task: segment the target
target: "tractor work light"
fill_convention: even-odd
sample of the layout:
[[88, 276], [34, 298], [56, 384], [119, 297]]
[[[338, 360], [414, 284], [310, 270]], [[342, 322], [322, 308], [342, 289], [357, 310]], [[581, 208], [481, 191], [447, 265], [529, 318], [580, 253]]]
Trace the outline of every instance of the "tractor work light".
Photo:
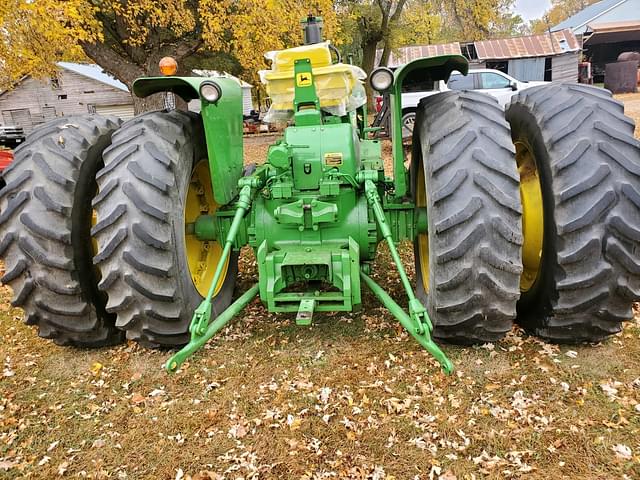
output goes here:
[[393, 84], [394, 78], [393, 72], [389, 68], [385, 67], [379, 67], [372, 72], [370, 76], [370, 84], [374, 90], [379, 92], [383, 92], [391, 88]]
[[219, 85], [212, 81], [203, 82], [200, 86], [200, 96], [210, 103], [214, 103], [218, 101], [222, 95], [222, 91]]
[[162, 75], [167, 76], [171, 76], [176, 74], [177, 68], [177, 63], [175, 59], [167, 56], [162, 58], [159, 63], [159, 68]]

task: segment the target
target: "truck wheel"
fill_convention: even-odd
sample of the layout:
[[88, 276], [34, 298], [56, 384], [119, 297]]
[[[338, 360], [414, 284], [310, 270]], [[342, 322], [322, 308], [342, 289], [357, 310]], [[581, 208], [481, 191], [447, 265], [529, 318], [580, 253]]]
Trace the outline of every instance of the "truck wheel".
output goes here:
[[632, 318], [632, 303], [640, 298], [640, 143], [633, 137], [634, 123], [623, 114], [623, 104], [613, 99], [607, 90], [584, 85], [558, 84], [527, 89], [514, 97], [506, 112], [506, 118], [510, 122], [522, 184], [524, 246], [523, 251], [524, 272], [521, 283], [522, 294], [518, 306], [518, 322], [531, 332], [551, 341], [569, 343], [599, 341], [621, 330], [621, 321]]
[[[177, 346], [187, 343], [189, 339], [188, 329], [194, 311], [208, 291], [222, 250], [218, 242], [201, 242], [186, 232], [186, 225], [194, 222], [200, 214], [214, 213], [218, 205], [213, 200], [202, 121], [199, 115], [179, 111], [147, 113], [128, 122], [114, 135], [112, 146], [104, 154], [105, 167], [97, 174], [99, 193], [94, 200], [98, 221], [92, 231], [98, 243], [98, 252], [94, 259], [103, 274], [98, 287], [108, 295], [107, 311], [117, 315], [116, 325], [127, 331], [127, 337], [148, 347]], [[237, 253], [229, 261], [213, 302], [214, 316], [230, 305], [237, 271]]]
[[401, 119], [402, 127], [402, 139], [408, 139], [412, 138], [416, 120], [416, 109], [404, 109]]
[[519, 181], [509, 129], [500, 106], [492, 97], [476, 92], [444, 92], [421, 100], [418, 111], [411, 170], [413, 195], [419, 214], [426, 209], [427, 232], [418, 234], [414, 244], [417, 279], [417, 295], [425, 305], [435, 327], [433, 336], [452, 343], [469, 344], [495, 341], [503, 337], [512, 327], [519, 291], [518, 286], [522, 270], [521, 257], [521, 207], [518, 189]]
[[76, 116], [56, 120], [41, 127], [30, 134], [25, 143], [16, 149], [14, 161], [4, 170], [3, 175], [6, 184], [0, 192], [0, 254], [5, 264], [5, 272], [0, 281], [13, 289], [12, 305], [24, 308], [26, 324], [37, 325], [39, 336], [52, 339], [58, 344], [94, 347], [116, 344], [123, 340], [123, 334], [115, 328], [115, 316], [105, 312], [106, 298], [97, 290], [98, 274], [91, 261], [93, 254], [90, 232], [92, 215], [91, 199], [96, 193], [95, 173], [102, 166], [102, 152], [111, 142], [112, 133], [118, 128], [120, 121], [114, 117]]

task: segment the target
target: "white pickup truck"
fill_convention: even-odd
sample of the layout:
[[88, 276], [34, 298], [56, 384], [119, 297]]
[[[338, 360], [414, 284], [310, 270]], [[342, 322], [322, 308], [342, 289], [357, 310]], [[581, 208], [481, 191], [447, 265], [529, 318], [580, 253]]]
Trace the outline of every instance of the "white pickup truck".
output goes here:
[[504, 108], [514, 94], [521, 90], [546, 83], [542, 81], [520, 81], [498, 70], [488, 69], [471, 69], [466, 76], [454, 71], [446, 85], [444, 81], [415, 82], [404, 87], [402, 97], [402, 109], [403, 139], [412, 135], [417, 105], [422, 98], [441, 92], [451, 90], [479, 90], [495, 97], [500, 105]]

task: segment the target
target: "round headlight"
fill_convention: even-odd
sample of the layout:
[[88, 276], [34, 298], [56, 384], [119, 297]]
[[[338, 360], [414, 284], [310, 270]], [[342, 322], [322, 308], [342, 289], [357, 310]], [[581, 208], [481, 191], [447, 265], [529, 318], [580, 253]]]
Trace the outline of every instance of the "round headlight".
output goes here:
[[393, 84], [394, 77], [393, 73], [389, 68], [385, 67], [378, 67], [371, 73], [370, 78], [370, 83], [373, 89], [379, 92], [383, 92], [389, 89]]
[[212, 82], [206, 82], [201, 84], [200, 89], [200, 96], [210, 103], [214, 103], [218, 101], [222, 94], [222, 90], [216, 83]]

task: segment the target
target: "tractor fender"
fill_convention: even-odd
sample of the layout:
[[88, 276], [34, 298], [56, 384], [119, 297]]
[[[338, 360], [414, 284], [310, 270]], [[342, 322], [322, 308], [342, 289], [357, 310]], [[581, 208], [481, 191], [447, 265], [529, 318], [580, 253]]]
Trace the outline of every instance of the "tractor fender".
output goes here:
[[[179, 96], [187, 102], [200, 99], [201, 107], [200, 111], [203, 123], [214, 198], [218, 205], [227, 205], [238, 195], [238, 180], [243, 176], [243, 115], [242, 108], [243, 102], [241, 85], [236, 79], [221, 77], [172, 77], [154, 77], [137, 79], [133, 85], [133, 93], [137, 96], [143, 98], [156, 93], [171, 92]], [[222, 93], [220, 97], [214, 104], [200, 97], [200, 85], [205, 82], [214, 82], [219, 86]]]
[[442, 80], [446, 83], [453, 71], [458, 71], [467, 76], [469, 65], [467, 59], [461, 55], [443, 55], [417, 59], [394, 71], [394, 82], [390, 90], [391, 118], [391, 131], [394, 173], [395, 192], [398, 197], [404, 197], [408, 192], [408, 179], [404, 167], [404, 154], [402, 142], [403, 129], [402, 122], [402, 102], [401, 97], [403, 84], [407, 78], [431, 79], [435, 82]]
[[136, 79], [133, 84], [133, 93], [138, 97], [143, 98], [156, 93], [167, 92], [171, 92], [179, 96], [187, 102], [200, 98], [199, 88], [203, 82], [212, 81], [219, 85], [223, 91], [223, 96], [229, 96], [238, 93], [240, 102], [242, 98], [240, 84], [235, 79], [223, 77], [186, 77], [164, 76], [162, 77], [145, 77]]

